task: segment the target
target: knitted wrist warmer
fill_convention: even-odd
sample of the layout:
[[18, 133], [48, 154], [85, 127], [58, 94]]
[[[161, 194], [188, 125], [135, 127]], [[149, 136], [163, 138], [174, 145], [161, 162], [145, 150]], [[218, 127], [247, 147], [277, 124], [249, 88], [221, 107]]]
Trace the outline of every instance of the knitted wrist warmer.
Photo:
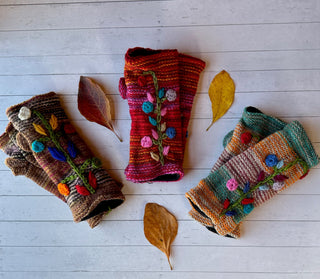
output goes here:
[[[0, 137], [0, 149], [6, 154], [11, 156], [5, 159], [5, 163], [10, 169], [15, 176], [23, 175], [30, 179], [46, 190], [53, 194], [59, 198], [66, 203], [65, 197], [61, 194], [59, 192], [56, 186], [52, 181], [44, 170], [40, 166], [35, 159], [32, 152], [29, 148], [28, 144], [22, 135], [13, 127], [12, 123], [8, 123], [6, 130]], [[92, 228], [99, 224], [104, 214], [100, 214], [87, 220], [87, 221], [91, 228]]]
[[[197, 80], [201, 71], [201, 66], [196, 66], [192, 77], [189, 84], [184, 85], [186, 92], [183, 102], [189, 99], [188, 103], [183, 110], [185, 117], [181, 117], [181, 111], [180, 104], [182, 99], [180, 77], [186, 78], [185, 75], [190, 75], [191, 63], [201, 64], [204, 68], [204, 63], [200, 60], [187, 57], [181, 57], [179, 65], [179, 53], [175, 50], [155, 50], [139, 48], [134, 48], [127, 51], [125, 58], [124, 78], [120, 78], [119, 87], [120, 93], [123, 98], [128, 100], [129, 109], [131, 118], [130, 147], [130, 154], [129, 163], [125, 171], [126, 179], [136, 182], [157, 181], [175, 181], [181, 179], [184, 175], [182, 166], [184, 154], [185, 132], [188, 124], [193, 97], [196, 91]], [[180, 63], [183, 70], [179, 68]]]
[[[223, 140], [224, 150], [211, 170], [212, 173], [230, 160], [230, 159], [244, 151], [250, 147], [252, 147], [259, 141], [271, 134], [284, 128], [286, 123], [279, 119], [265, 114], [255, 107], [246, 107], [243, 112], [242, 116], [235, 128], [235, 129], [228, 133]], [[201, 215], [201, 210], [200, 212], [192, 208], [189, 213], [192, 217], [210, 230], [214, 232], [213, 224], [210, 219], [205, 216]], [[235, 232], [228, 234], [233, 237], [236, 237], [240, 231], [238, 227]]]
[[299, 122], [295, 121], [285, 126], [282, 130], [265, 138], [254, 146], [249, 148], [242, 153], [234, 157], [217, 170], [201, 181], [197, 186], [186, 193], [186, 195], [194, 209], [199, 211], [205, 218], [209, 218], [213, 225], [213, 230], [221, 235], [231, 235], [235, 237], [241, 236], [234, 233], [240, 223], [253, 209], [272, 197], [306, 175], [309, 169], [319, 163], [319, 158], [316, 153], [302, 126]]
[[76, 132], [70, 123], [60, 104], [58, 96], [53, 92], [47, 94], [36, 96], [22, 103], [9, 108], [7, 114], [15, 129], [21, 133], [28, 143], [33, 152], [33, 155], [37, 162], [50, 178], [57, 188], [60, 194], [64, 195], [73, 215], [74, 221], [77, 222], [101, 215], [120, 205], [124, 201], [124, 197], [119, 186], [116, 183], [102, 167], [100, 161], [94, 157], [89, 149]]

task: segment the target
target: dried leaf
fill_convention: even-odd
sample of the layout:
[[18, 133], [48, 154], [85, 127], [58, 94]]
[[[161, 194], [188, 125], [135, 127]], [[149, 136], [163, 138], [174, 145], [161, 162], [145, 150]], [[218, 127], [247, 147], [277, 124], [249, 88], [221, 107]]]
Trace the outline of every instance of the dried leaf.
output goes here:
[[215, 76], [210, 85], [208, 92], [212, 104], [212, 110], [213, 114], [211, 123], [207, 130], [208, 131], [215, 121], [216, 121], [224, 115], [233, 103], [235, 90], [235, 86], [234, 82], [230, 76], [227, 72], [223, 70]]
[[110, 102], [108, 98], [105, 93], [99, 85], [90, 78], [81, 76], [80, 78], [78, 96], [78, 108], [80, 112], [86, 119], [90, 121], [95, 122], [113, 131], [120, 141], [121, 142], [123, 141], [118, 135], [113, 127], [112, 122]]
[[33, 123], [34, 128], [37, 133], [38, 131], [38, 133], [46, 136], [47, 135], [43, 127], [40, 125]]
[[145, 236], [150, 243], [159, 249], [166, 254], [171, 269], [172, 271], [172, 266], [169, 259], [170, 253], [171, 245], [175, 238], [177, 234], [178, 228], [178, 223], [174, 215], [171, 214], [167, 209], [162, 206], [155, 203], [147, 203], [145, 207], [144, 222], [144, 232]]

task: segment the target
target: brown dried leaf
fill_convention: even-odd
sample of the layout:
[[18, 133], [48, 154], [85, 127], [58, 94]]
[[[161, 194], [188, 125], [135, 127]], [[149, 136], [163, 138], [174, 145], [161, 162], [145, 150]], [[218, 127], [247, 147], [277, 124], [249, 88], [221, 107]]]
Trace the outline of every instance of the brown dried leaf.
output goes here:
[[108, 98], [102, 88], [94, 81], [90, 78], [82, 76], [80, 78], [78, 96], [78, 108], [80, 112], [86, 119], [90, 121], [95, 122], [113, 131], [120, 141], [122, 142], [122, 139], [118, 135], [113, 127], [112, 122], [110, 102]]
[[174, 215], [171, 214], [167, 209], [160, 205], [155, 203], [147, 203], [145, 207], [144, 222], [144, 232], [145, 236], [150, 243], [159, 249], [166, 254], [171, 269], [172, 271], [172, 266], [169, 259], [170, 255], [171, 244], [174, 240], [177, 234], [178, 228], [178, 223]]

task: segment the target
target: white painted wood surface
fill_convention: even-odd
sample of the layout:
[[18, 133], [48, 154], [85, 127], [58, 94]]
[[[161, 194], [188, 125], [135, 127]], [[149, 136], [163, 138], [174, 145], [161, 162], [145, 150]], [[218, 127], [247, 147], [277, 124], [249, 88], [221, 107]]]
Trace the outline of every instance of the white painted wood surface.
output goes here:
[[[7, 123], [5, 109], [34, 95], [54, 90], [60, 94], [67, 112], [77, 129], [103, 161], [114, 177], [123, 181], [127, 202], [107, 216], [99, 227], [91, 230], [86, 223], [74, 224], [67, 206], [24, 177], [14, 177], [4, 164], [5, 155], [0, 152], [0, 278], [28, 279], [47, 278], [140, 278], [198, 278], [311, 279], [320, 278], [320, 165], [312, 169], [309, 176], [253, 212], [243, 224], [241, 238], [237, 240], [222, 238], [207, 231], [188, 216], [189, 205], [183, 194], [206, 176], [222, 149], [222, 137], [235, 126], [245, 106], [252, 105], [287, 121], [296, 119], [302, 122], [319, 154], [320, 152], [320, 0], [255, 0], [121, 1], [91, 0], [0, 0], [0, 128], [3, 132]], [[137, 184], [126, 182], [123, 172], [128, 160], [130, 120], [127, 103], [119, 97], [117, 90], [118, 80], [122, 75], [125, 51], [134, 46], [157, 48], [173, 48], [206, 60], [207, 66], [201, 78], [192, 113], [190, 132], [184, 164], [186, 175], [181, 182], [171, 183]], [[108, 90], [115, 109], [115, 124], [124, 140], [121, 144], [108, 130], [83, 118], [76, 108], [77, 88], [80, 74], [93, 77]], [[143, 234], [143, 213], [145, 204], [152, 201], [162, 204], [175, 214], [179, 221], [179, 232], [172, 249], [172, 261], [175, 270], [170, 271], [164, 255], [148, 243]], [[229, 112], [208, 131], [204, 132], [210, 121], [211, 113], [207, 90], [213, 75], [226, 68], [236, 82], [236, 99]]]

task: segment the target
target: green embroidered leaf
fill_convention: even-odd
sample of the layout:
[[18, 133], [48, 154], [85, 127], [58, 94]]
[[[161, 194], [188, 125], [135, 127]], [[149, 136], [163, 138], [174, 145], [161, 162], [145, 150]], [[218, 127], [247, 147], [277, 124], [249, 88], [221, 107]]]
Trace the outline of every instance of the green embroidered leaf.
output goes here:
[[212, 109], [212, 121], [210, 125], [206, 131], [208, 131], [215, 121], [216, 121], [224, 115], [233, 103], [235, 91], [235, 86], [234, 82], [230, 76], [227, 72], [223, 70], [215, 76], [210, 85], [208, 92], [211, 101]]

